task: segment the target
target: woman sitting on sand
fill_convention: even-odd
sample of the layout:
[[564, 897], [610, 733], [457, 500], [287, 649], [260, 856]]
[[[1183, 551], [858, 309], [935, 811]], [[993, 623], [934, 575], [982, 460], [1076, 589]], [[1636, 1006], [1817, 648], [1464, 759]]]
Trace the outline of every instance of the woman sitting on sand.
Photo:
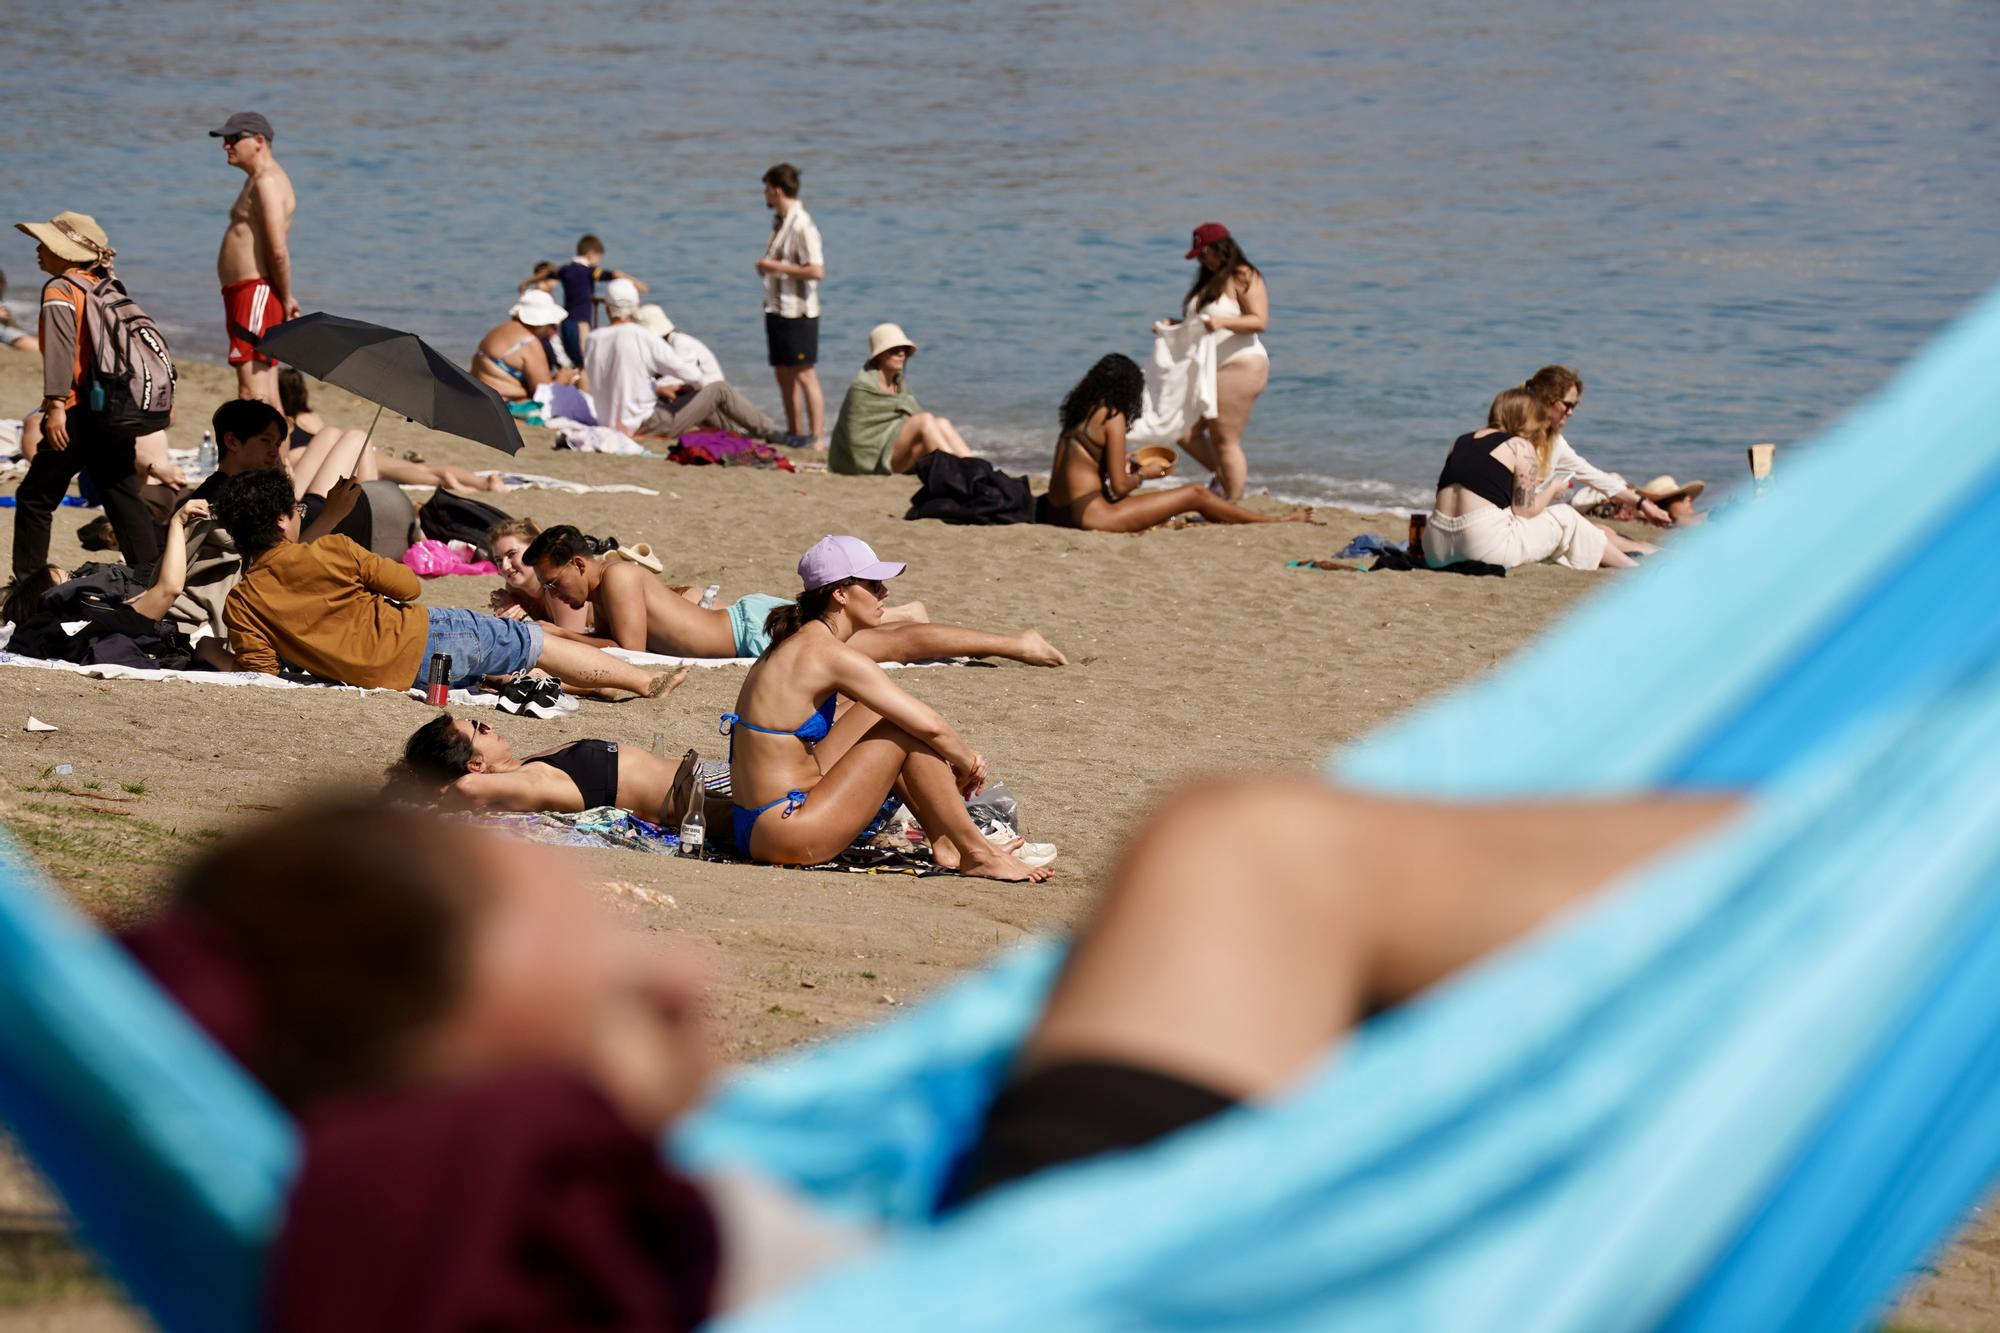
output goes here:
[[[428, 1328], [695, 1328], [881, 1244], [868, 1228], [838, 1221], [751, 1171], [684, 1175], [660, 1151], [669, 1126], [701, 1103], [716, 1079], [709, 956], [697, 947], [631, 931], [590, 888], [575, 857], [396, 808], [319, 801], [234, 834], [181, 871], [174, 906], [126, 943], [277, 1099], [301, 1113], [301, 1158], [266, 1274], [265, 1319], [290, 1333], [389, 1327], [419, 1308]], [[1665, 852], [1726, 824], [1735, 803], [1723, 795], [1450, 807], [1353, 795], [1305, 778], [1262, 778], [1191, 789], [1159, 808], [1125, 849], [982, 1124], [967, 1129], [951, 1207], [1013, 1181], [1159, 1141], [1243, 1105], [1279, 1099], [1372, 1013], [1400, 1005], [1540, 929]], [[883, 723], [879, 757], [846, 758], [886, 771], [928, 749]], [[1581, 819], [1594, 830], [1586, 846], [1567, 836]]]
[[476, 378], [510, 402], [531, 400], [536, 390], [551, 382], [578, 383], [581, 374], [573, 369], [554, 371], [547, 347], [566, 314], [547, 291], [532, 287], [522, 292], [506, 320], [489, 331], [479, 342], [471, 367]]
[[[741, 855], [768, 864], [815, 864], [838, 854], [873, 820], [892, 791], [902, 795], [931, 840], [937, 864], [979, 877], [1038, 882], [1049, 876], [988, 843], [968, 814], [964, 798], [984, 787], [987, 766], [938, 712], [900, 689], [876, 662], [849, 644], [855, 635], [881, 625], [887, 580], [903, 573], [904, 564], [880, 561], [866, 543], [853, 536], [828, 536], [807, 552], [798, 565], [804, 589], [796, 603], [773, 610], [765, 626], [771, 643], [746, 677], [734, 711], [723, 716], [722, 729], [731, 736], [733, 842]], [[835, 707], [843, 694], [853, 705], [835, 722]]]
[[1434, 568], [1462, 561], [1479, 561], [1510, 568], [1546, 560], [1580, 570], [1633, 566], [1632, 554], [1647, 554], [1658, 548], [1625, 538], [1583, 517], [1571, 505], [1556, 502], [1571, 482], [1571, 473], [1553, 468], [1556, 428], [1536, 395], [1521, 385], [1499, 393], [1490, 406], [1487, 426], [1456, 439], [1438, 480], [1434, 509], [1424, 531], [1424, 555]]
[[304, 475], [310, 482], [326, 460], [341, 460], [335, 467], [346, 469], [322, 478], [327, 487], [340, 475], [353, 475], [358, 481], [387, 480], [401, 485], [424, 486], [467, 492], [506, 490], [504, 479], [498, 472], [485, 476], [455, 465], [422, 463], [392, 457], [379, 450], [362, 431], [329, 426], [311, 407], [304, 374], [289, 366], [279, 370], [279, 390], [282, 409], [288, 423], [291, 466], [295, 476]]
[[1142, 481], [1165, 475], [1167, 464], [1139, 464], [1126, 455], [1126, 428], [1143, 413], [1144, 376], [1136, 363], [1121, 354], [1103, 356], [1062, 401], [1061, 432], [1052, 465], [1044, 519], [1054, 524], [1103, 531], [1131, 533], [1146, 530], [1182, 514], [1193, 513], [1215, 523], [1313, 522], [1312, 509], [1302, 509], [1280, 516], [1261, 515], [1223, 499], [1201, 486], [1191, 484], [1167, 490], [1135, 494]]
[[922, 411], [904, 383], [906, 367], [918, 349], [898, 325], [886, 322], [870, 330], [868, 359], [844, 397], [829, 448], [828, 467], [831, 472], [852, 475], [910, 473], [924, 456], [936, 451], [966, 458], [972, 451], [948, 419]]
[[694, 789], [698, 763], [692, 751], [677, 764], [639, 748], [599, 739], [580, 739], [520, 760], [506, 739], [488, 722], [441, 713], [408, 737], [401, 760], [389, 770], [392, 789], [438, 792], [451, 804], [478, 810], [574, 813], [600, 807], [617, 807], [669, 828], [678, 828]]

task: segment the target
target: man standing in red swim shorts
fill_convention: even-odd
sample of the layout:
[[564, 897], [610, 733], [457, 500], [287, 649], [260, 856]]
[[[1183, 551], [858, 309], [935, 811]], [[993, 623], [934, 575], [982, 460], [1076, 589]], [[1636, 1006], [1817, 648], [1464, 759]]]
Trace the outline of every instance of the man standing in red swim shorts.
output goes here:
[[297, 203], [292, 184], [272, 152], [273, 130], [268, 120], [257, 112], [238, 112], [209, 136], [223, 138], [227, 160], [249, 177], [232, 206], [217, 262], [228, 331], [228, 362], [237, 368], [240, 399], [261, 399], [278, 407], [276, 364], [258, 353], [253, 341], [271, 327], [303, 313], [292, 291], [288, 235]]

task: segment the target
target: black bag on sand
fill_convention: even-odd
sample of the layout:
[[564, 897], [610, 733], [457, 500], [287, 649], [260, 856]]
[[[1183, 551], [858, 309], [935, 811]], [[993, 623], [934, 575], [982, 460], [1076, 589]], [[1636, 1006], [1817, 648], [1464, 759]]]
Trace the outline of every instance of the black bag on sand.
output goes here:
[[418, 510], [417, 517], [424, 537], [442, 542], [463, 541], [475, 547], [479, 559], [490, 559], [489, 533], [494, 526], [513, 517], [493, 505], [441, 488]]
[[1027, 478], [1005, 475], [984, 459], [932, 452], [918, 462], [915, 473], [923, 484], [913, 497], [905, 520], [934, 519], [960, 525], [997, 525], [1036, 522], [1036, 503]]
[[168, 622], [148, 620], [125, 602], [150, 586], [143, 572], [124, 565], [89, 564], [81, 565], [70, 580], [47, 591], [8, 642], [8, 650], [22, 655], [85, 665], [116, 665], [144, 668], [185, 669], [193, 659], [193, 644]]
[[1506, 567], [1485, 562], [1466, 560], [1443, 566], [1432, 567], [1425, 563], [1415, 561], [1404, 551], [1391, 547], [1380, 555], [1370, 568], [1370, 572], [1387, 570], [1440, 572], [1479, 577], [1506, 577]]

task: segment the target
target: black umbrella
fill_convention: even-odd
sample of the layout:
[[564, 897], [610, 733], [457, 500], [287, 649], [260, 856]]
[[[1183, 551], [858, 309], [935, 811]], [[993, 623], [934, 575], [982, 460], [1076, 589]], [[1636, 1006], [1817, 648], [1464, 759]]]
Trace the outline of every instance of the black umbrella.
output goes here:
[[492, 389], [410, 333], [322, 312], [307, 314], [269, 329], [257, 343], [258, 352], [347, 390], [422, 425], [515, 454], [524, 445], [506, 402]]

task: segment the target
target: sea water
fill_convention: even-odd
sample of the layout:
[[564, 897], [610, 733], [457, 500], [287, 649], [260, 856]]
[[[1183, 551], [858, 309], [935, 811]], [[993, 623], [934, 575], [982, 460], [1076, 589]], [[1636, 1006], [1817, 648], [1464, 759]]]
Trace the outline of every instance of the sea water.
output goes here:
[[[1009, 467], [1046, 470], [1061, 396], [1100, 354], [1145, 355], [1150, 321], [1179, 311], [1189, 229], [1211, 219], [1230, 226], [1270, 283], [1272, 377], [1246, 437], [1253, 485], [1284, 495], [1389, 508], [1423, 502], [1450, 438], [1481, 423], [1490, 395], [1552, 360], [1579, 367], [1589, 387], [1569, 436], [1587, 458], [1629, 474], [1734, 482], [1750, 442], [1799, 440], [1863, 395], [2000, 274], [2000, 7], [1987, 0], [1766, 0], [1270, 3], [905, 3], [696, 0], [660, 5], [495, 1], [456, 7], [283, 0], [250, 8], [156, 0], [135, 28], [128, 6], [85, 0], [13, 7], [3, 21], [14, 112], [0, 136], [0, 178], [18, 218], [78, 208], [107, 225], [128, 282], [190, 357], [221, 359], [225, 338], [212, 265], [226, 210], [242, 182], [207, 131], [237, 109], [265, 112], [300, 201], [291, 244], [303, 304], [411, 329], [463, 361], [539, 258], [563, 262], [584, 230], [606, 238], [609, 264], [644, 277], [673, 319], [714, 347], [730, 377], [773, 408], [754, 265], [769, 229], [758, 177], [774, 161], [795, 162], [828, 251], [820, 366], [831, 418], [875, 322], [899, 321], [920, 346], [909, 380], [920, 400]], [[29, 241], [10, 231], [0, 245], [16, 308], [32, 312], [36, 280]]]

